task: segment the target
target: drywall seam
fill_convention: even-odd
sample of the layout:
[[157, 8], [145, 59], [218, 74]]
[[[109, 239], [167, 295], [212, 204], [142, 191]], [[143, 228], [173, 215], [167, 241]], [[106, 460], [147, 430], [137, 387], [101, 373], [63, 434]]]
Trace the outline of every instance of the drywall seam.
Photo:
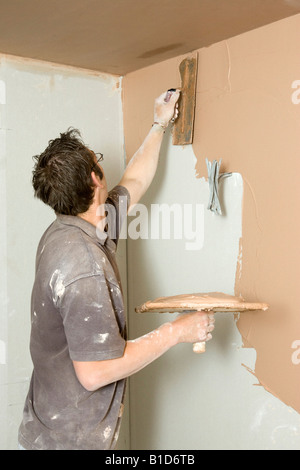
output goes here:
[[[8, 389], [6, 385], [8, 376], [7, 361], [8, 322], [8, 301], [7, 297], [8, 293], [7, 286], [7, 218], [6, 187], [6, 131], [5, 127], [6, 85], [3, 75], [5, 75], [5, 67], [0, 67], [0, 199], [1, 203], [0, 222], [0, 310], [0, 396], [1, 400], [0, 425], [0, 429], [7, 429], [8, 421]], [[0, 436], [0, 448], [6, 449], [7, 438], [4, 434]]]
[[[6, 156], [6, 130], [2, 128], [0, 130], [0, 198], [1, 204], [0, 227], [1, 240], [0, 247], [0, 263], [1, 267], [0, 274], [0, 305], [1, 309], [0, 318], [0, 365], [6, 365], [6, 355], [7, 333], [7, 271], [6, 267], [7, 263], [7, 242], [6, 237], [7, 231], [6, 208], [6, 164], [5, 160]], [[3, 105], [2, 103], [0, 108], [1, 116], [1, 121], [2, 121], [4, 112]], [[1, 80], [0, 85], [1, 87]], [[1, 381], [2, 383], [2, 376]]]
[[0, 78], [0, 198], [1, 204], [0, 227], [0, 237], [1, 235], [0, 252], [1, 267], [0, 274], [0, 298], [1, 306], [0, 329], [0, 339], [1, 343], [0, 354], [1, 352], [0, 360], [0, 364], [5, 365], [6, 363], [6, 352], [7, 330], [7, 273], [6, 269], [7, 257], [7, 242], [6, 238], [7, 230], [6, 205], [6, 140], [5, 117], [6, 93], [6, 85], [4, 80]]

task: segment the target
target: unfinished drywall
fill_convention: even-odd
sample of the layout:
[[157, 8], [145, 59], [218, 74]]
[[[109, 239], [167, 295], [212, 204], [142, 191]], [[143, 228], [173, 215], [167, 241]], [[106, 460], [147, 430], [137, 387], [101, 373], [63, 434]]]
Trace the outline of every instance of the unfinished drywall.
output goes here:
[[[218, 319], [213, 341], [209, 345], [207, 355], [197, 359], [184, 348], [172, 350], [155, 364], [132, 379], [131, 423], [133, 445], [155, 448], [252, 448], [299, 449], [300, 416], [299, 387], [300, 383], [299, 346], [300, 319], [297, 306], [297, 295], [299, 280], [299, 224], [296, 205], [299, 198], [297, 179], [299, 171], [300, 69], [297, 47], [300, 37], [300, 19], [299, 15], [197, 51], [199, 67], [194, 142], [192, 146], [175, 148], [171, 144], [171, 135], [163, 148], [158, 178], [145, 200], [148, 205], [153, 202], [206, 203], [207, 188], [205, 158], [222, 160], [222, 170], [241, 175], [241, 180], [231, 179], [224, 181], [223, 196], [226, 212], [221, 221], [215, 217], [210, 224], [204, 223], [204, 246], [192, 257], [181, 247], [167, 241], [129, 240], [128, 272], [130, 313], [139, 304], [156, 297], [196, 291], [219, 290], [228, 293], [242, 294], [248, 301], [262, 301], [270, 304], [269, 312], [261, 314], [242, 314], [235, 327], [234, 319]], [[183, 57], [176, 58], [127, 75], [124, 80], [124, 119], [126, 151], [128, 160], [140, 144], [152, 123], [153, 99], [165, 89], [180, 86], [178, 67]], [[162, 317], [131, 317], [130, 334], [137, 334], [163, 321]], [[208, 240], [213, 241], [215, 250], [208, 250]], [[231, 186], [238, 183], [236, 194]], [[224, 235], [228, 242], [223, 247]]]
[[[12, 450], [17, 448], [17, 436], [32, 368], [29, 352], [30, 312], [30, 299], [34, 273], [36, 249], [40, 238], [47, 227], [55, 218], [54, 213], [43, 204], [34, 198], [31, 183], [33, 163], [32, 156], [42, 152], [50, 139], [54, 138], [71, 126], [79, 129], [85, 142], [93, 149], [104, 154], [103, 166], [110, 187], [118, 182], [124, 168], [123, 149], [121, 87], [120, 79], [107, 75], [94, 73], [32, 61], [0, 56], [0, 193], [1, 197], [0, 228], [1, 241], [0, 246], [0, 393], [0, 448], [4, 450]], [[126, 292], [126, 258], [125, 241], [120, 241], [119, 264]], [[120, 441], [121, 448], [128, 446], [128, 422], [125, 416]]]

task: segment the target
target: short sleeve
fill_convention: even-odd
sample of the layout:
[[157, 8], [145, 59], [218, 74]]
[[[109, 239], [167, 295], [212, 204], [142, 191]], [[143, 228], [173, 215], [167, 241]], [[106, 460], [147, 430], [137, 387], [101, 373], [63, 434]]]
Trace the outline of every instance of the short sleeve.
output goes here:
[[64, 329], [69, 349], [69, 353], [72, 360], [79, 361], [92, 361], [114, 359], [123, 356], [126, 340], [122, 337], [110, 296], [110, 289], [104, 277], [100, 275], [93, 275], [81, 278], [66, 287], [64, 294], [61, 300], [60, 311], [63, 319]]

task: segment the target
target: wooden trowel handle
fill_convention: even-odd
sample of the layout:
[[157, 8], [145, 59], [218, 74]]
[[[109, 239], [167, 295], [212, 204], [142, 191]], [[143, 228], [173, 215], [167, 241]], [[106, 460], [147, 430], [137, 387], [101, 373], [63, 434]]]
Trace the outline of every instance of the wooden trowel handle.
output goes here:
[[[197, 354], [201, 354], [205, 352], [206, 350], [206, 342], [197, 342], [193, 344], [193, 352]], [[197, 312], [197, 310], [182, 310], [182, 314], [187, 314]]]
[[206, 342], [198, 342], [193, 344], [193, 352], [199, 354], [201, 354], [205, 352], [206, 350]]

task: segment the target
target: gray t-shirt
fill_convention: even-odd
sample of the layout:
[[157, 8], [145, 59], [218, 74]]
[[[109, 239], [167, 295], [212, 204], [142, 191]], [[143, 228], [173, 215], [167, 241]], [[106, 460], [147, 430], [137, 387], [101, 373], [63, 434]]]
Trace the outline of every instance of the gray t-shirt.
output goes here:
[[123, 355], [126, 342], [126, 326], [121, 283], [115, 257], [116, 248], [122, 219], [126, 214], [129, 203], [129, 194], [126, 188], [118, 185], [110, 192], [106, 203], [112, 205], [115, 220], [109, 219], [117, 228], [113, 241], [108, 235], [99, 238], [96, 227], [78, 217], [59, 215], [43, 236], [38, 247], [36, 261], [36, 275], [32, 293], [31, 308], [31, 329], [30, 350], [34, 368], [24, 410], [23, 419], [19, 431], [19, 443], [27, 450], [107, 450], [115, 447], [120, 424], [126, 381], [122, 380], [112, 383], [93, 392], [89, 392], [81, 385], [76, 376], [72, 361], [97, 361], [118, 358]]

